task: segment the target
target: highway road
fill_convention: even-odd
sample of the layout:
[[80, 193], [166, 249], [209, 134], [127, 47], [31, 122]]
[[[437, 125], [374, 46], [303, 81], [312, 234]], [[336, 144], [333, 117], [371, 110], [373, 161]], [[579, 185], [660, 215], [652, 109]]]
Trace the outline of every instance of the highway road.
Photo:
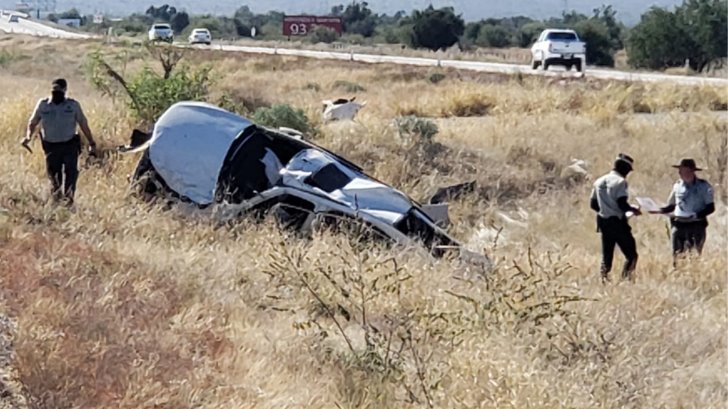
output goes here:
[[0, 31], [3, 31], [8, 34], [20, 34], [69, 39], [87, 39], [92, 37], [85, 34], [80, 34], [62, 30], [31, 20], [20, 18], [19, 17], [18, 22], [9, 22], [9, 17], [6, 11], [2, 11], [0, 18]]
[[[493, 73], [556, 76], [579, 76], [574, 72], [566, 72], [556, 67], [549, 71], [533, 70], [529, 65], [453, 60], [440, 60], [432, 58], [421, 58], [365, 54], [346, 52], [334, 52], [279, 48], [275, 48], [214, 44], [210, 46], [193, 46], [230, 52], [236, 52], [260, 54], [272, 54], [305, 57], [310, 58], [373, 63], [383, 63], [418, 66], [436, 66], [481, 72]], [[709, 85], [728, 86], [728, 78], [713, 78], [693, 76], [685, 76], [646, 72], [632, 72], [600, 69], [587, 66], [585, 75], [592, 78], [636, 82], [669, 82], [684, 85]], [[9, 33], [25, 34], [58, 38], [75, 39], [87, 39], [93, 36], [69, 32], [33, 21], [21, 18], [17, 23], [9, 23], [7, 15], [1, 15], [0, 20], [0, 30]], [[186, 44], [177, 43], [181, 47], [190, 47]]]

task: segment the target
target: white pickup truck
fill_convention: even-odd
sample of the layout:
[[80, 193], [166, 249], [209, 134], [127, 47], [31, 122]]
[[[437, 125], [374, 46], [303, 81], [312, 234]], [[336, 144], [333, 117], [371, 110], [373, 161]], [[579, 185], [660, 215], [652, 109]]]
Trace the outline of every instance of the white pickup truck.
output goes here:
[[536, 42], [531, 48], [532, 58], [532, 68], [536, 69], [540, 67], [545, 71], [552, 65], [558, 65], [563, 66], [569, 71], [574, 65], [578, 71], [583, 72], [586, 64], [586, 44], [580, 40], [577, 34], [574, 30], [562, 29], [546, 29], [541, 33]]

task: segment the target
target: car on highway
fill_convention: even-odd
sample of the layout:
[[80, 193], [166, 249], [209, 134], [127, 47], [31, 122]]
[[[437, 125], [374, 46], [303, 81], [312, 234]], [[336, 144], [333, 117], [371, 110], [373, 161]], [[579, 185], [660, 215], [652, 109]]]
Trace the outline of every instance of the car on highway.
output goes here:
[[165, 23], [155, 23], [150, 27], [148, 34], [149, 41], [155, 42], [158, 41], [163, 41], [167, 42], [172, 43], [174, 39], [174, 34], [172, 29], [170, 25]]
[[187, 39], [190, 44], [203, 44], [210, 45], [212, 40], [211, 32], [206, 28], [194, 28]]
[[583, 72], [586, 64], [586, 43], [580, 40], [579, 36], [574, 30], [566, 29], [545, 29], [540, 35], [537, 40], [531, 48], [532, 58], [532, 68], [536, 69], [540, 67], [545, 71], [551, 66], [564, 66], [568, 72], [574, 66], [579, 72]]

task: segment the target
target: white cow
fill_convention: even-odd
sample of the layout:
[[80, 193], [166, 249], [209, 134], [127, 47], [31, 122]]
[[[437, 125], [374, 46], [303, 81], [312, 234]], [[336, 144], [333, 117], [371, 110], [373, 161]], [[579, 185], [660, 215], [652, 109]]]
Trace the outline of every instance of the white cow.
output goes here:
[[355, 97], [348, 99], [341, 98], [334, 100], [327, 100], [323, 101], [323, 116], [324, 122], [339, 120], [353, 120], [359, 110], [365, 106], [366, 102], [359, 103], [355, 101]]

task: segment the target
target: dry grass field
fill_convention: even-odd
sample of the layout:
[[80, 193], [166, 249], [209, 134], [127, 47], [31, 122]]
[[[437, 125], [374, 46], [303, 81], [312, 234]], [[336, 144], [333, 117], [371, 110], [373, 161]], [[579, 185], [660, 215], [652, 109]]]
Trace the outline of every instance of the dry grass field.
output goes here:
[[[198, 52], [188, 54], [185, 62], [214, 64], [213, 98], [223, 95], [246, 107], [285, 102], [304, 109], [317, 127], [316, 142], [355, 161], [372, 174], [422, 201], [440, 185], [477, 180], [477, 191], [451, 203], [452, 234], [473, 249], [487, 252], [497, 263], [494, 271], [485, 276], [448, 260], [433, 261], [416, 249], [360, 248], [343, 235], [323, 234], [309, 242], [265, 224], [242, 223], [222, 228], [183, 207], [168, 209], [150, 206], [129, 195], [127, 178], [139, 157], [109, 154], [96, 161], [83, 157], [76, 212], [50, 206], [39, 142], [30, 156], [18, 146], [31, 110], [55, 76], [67, 77], [71, 96], [81, 101], [98, 140], [107, 150], [126, 141], [135, 124], [121, 101], [112, 101], [93, 89], [84, 71], [85, 56], [98, 44], [16, 38], [0, 40], [0, 176], [0, 311], [15, 320], [15, 366], [32, 408], [721, 408], [728, 400], [727, 306], [728, 222], [725, 160], [728, 129], [726, 89], [502, 76], [380, 65], [350, 64], [290, 58]], [[561, 175], [573, 157], [587, 161], [592, 179], [607, 171], [617, 152], [627, 152], [636, 159], [636, 170], [630, 177], [631, 194], [666, 199], [677, 172], [669, 166], [683, 157], [695, 157], [716, 189], [717, 203], [703, 257], [672, 267], [666, 219], [644, 215], [632, 221], [640, 255], [635, 282], [614, 281], [604, 286], [598, 278], [599, 240], [588, 204], [590, 182]], [[367, 103], [356, 124], [320, 124], [321, 99], [355, 95]], [[433, 119], [441, 129], [430, 145], [415, 145], [399, 139], [392, 120], [409, 113]], [[132, 50], [129, 72], [142, 66], [141, 52]], [[437, 71], [444, 79], [431, 81]]]

